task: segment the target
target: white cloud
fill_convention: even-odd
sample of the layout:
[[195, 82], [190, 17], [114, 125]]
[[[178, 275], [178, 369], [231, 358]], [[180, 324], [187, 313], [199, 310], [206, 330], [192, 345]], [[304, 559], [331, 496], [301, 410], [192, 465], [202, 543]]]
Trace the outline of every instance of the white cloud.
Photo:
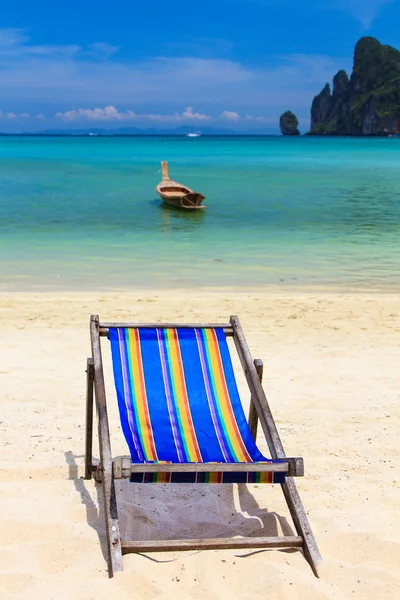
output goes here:
[[117, 52], [119, 47], [113, 45], [105, 42], [94, 42], [85, 47], [74, 44], [61, 45], [55, 44], [32, 44], [30, 38], [23, 29], [5, 28], [0, 30], [0, 57], [5, 57], [11, 59], [21, 57], [30, 58], [28, 57], [57, 58], [66, 58], [78, 55], [82, 58], [89, 57], [93, 59], [106, 59]]
[[88, 45], [89, 52], [95, 57], [107, 59], [118, 51], [119, 47], [113, 45], [108, 43], [102, 42], [96, 42]]
[[17, 117], [17, 115], [16, 114], [12, 112], [8, 112], [6, 116], [9, 119], [16, 119]]
[[67, 121], [91, 120], [92, 121], [124, 121], [137, 119], [164, 122], [191, 121], [202, 121], [211, 119], [211, 117], [202, 113], [197, 112], [193, 112], [193, 108], [189, 106], [182, 113], [164, 114], [137, 114], [131, 110], [124, 111], [120, 111], [114, 106], [111, 105], [104, 108], [98, 108], [88, 109], [80, 108], [56, 113], [55, 118], [61, 119]]
[[263, 116], [259, 115], [261, 116], [254, 116], [253, 119], [254, 121], [266, 124], [271, 124], [277, 122], [278, 118], [279, 117], [275, 115], [269, 116]]
[[26, 35], [25, 30], [8, 28], [9, 29], [0, 29], [0, 57], [11, 59], [15, 59], [21, 57], [47, 57], [51, 56], [58, 57], [62, 56], [65, 57], [76, 55], [82, 48], [76, 45], [54, 45], [50, 44], [46, 45], [36, 45], [30, 43], [30, 38]]
[[221, 113], [221, 118], [232, 121], [236, 121], [240, 120], [240, 117], [238, 113], [234, 111], [228, 111], [226, 110]]
[[392, 3], [397, 0], [336, 0], [335, 5], [340, 9], [350, 13], [353, 17], [359, 21], [365, 30], [369, 30], [374, 20], [378, 17], [379, 13], [384, 6]]
[[190, 56], [194, 55], [204, 57], [225, 57], [230, 54], [234, 47], [234, 45], [232, 41], [222, 38], [186, 34], [181, 36], [171, 43], [169, 45], [175, 49], [178, 49], [183, 56]]
[[0, 29], [0, 48], [4, 48], [22, 45], [30, 39], [24, 34], [24, 30], [11, 28], [6, 28], [4, 29]]
[[271, 125], [277, 123], [279, 118], [277, 115], [271, 115], [267, 116], [259, 115], [250, 115], [246, 114], [245, 119], [247, 121], [260, 123], [269, 124]]
[[174, 115], [177, 116], [178, 120], [208, 120], [211, 118], [210, 117], [204, 114], [197, 112], [194, 113], [192, 107], [188, 106], [184, 112], [180, 115]]
[[26, 46], [23, 50], [23, 54], [42, 56], [50, 55], [54, 56], [58, 55], [64, 57], [72, 56], [78, 53], [82, 50], [82, 47], [75, 45], [66, 45], [62, 46], [52, 45], [33, 45], [31, 46]]
[[66, 121], [85, 120], [103, 121], [116, 120], [131, 120], [136, 118], [136, 115], [130, 110], [123, 112], [118, 111], [115, 107], [110, 105], [103, 108], [84, 109], [82, 108], [71, 110], [64, 112], [59, 112], [55, 114], [55, 117]]
[[[315, 10], [343, 11], [348, 13], [355, 19], [359, 21], [364, 29], [369, 29], [374, 21], [378, 17], [381, 10], [384, 6], [398, 2], [398, 0], [308, 0], [306, 5], [302, 5], [303, 11], [306, 17], [307, 11], [310, 15]], [[288, 8], [294, 4], [294, 0], [226, 0], [230, 2], [258, 4], [270, 8], [271, 6]]]
[[38, 114], [37, 114], [35, 118], [39, 120], [46, 120], [46, 116], [44, 114], [40, 113]]

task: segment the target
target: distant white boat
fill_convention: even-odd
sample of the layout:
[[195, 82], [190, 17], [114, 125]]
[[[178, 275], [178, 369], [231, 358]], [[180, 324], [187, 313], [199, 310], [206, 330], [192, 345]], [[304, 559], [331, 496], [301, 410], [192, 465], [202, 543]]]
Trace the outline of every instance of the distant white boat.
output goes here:
[[200, 131], [196, 131], [198, 132], [190, 132], [185, 135], [188, 137], [194, 138], [196, 137], [200, 137], [201, 135]]

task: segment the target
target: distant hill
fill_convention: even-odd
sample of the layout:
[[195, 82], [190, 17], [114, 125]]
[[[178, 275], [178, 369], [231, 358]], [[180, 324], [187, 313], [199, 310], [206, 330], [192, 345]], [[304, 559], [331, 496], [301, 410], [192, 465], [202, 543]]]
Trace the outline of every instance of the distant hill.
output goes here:
[[311, 126], [310, 135], [349, 135], [360, 136], [365, 135], [378, 136], [398, 133], [400, 129], [400, 52], [391, 46], [383, 45], [376, 39], [372, 37], [362, 37], [355, 46], [353, 69], [350, 79], [345, 71], [341, 70], [334, 76], [332, 93], [328, 82], [318, 95], [313, 100], [311, 111]]

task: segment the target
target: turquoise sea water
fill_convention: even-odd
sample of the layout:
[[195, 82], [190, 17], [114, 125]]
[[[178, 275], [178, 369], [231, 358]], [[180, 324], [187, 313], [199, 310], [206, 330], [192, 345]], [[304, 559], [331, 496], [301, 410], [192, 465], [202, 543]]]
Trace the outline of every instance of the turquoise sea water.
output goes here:
[[[141, 288], [158, 287], [244, 287], [277, 286], [329, 288], [348, 290], [374, 289], [391, 291], [400, 288], [400, 139], [335, 139], [264, 137], [202, 137], [193, 139], [180, 137], [0, 137], [0, 290]], [[205, 194], [205, 211], [186, 212], [163, 205], [154, 190], [160, 178], [160, 160], [169, 160], [170, 176]]]

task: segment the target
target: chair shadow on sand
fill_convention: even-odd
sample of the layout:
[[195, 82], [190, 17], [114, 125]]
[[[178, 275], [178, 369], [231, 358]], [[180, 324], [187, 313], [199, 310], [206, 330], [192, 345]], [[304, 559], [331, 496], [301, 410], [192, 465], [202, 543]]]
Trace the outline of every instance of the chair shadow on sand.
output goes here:
[[[291, 536], [295, 535], [292, 526], [284, 516], [260, 507], [247, 484], [133, 484], [126, 480], [117, 480], [115, 484], [118, 499], [119, 517], [122, 538], [132, 539], [132, 534], [138, 539], [184, 539], [208, 537], [232, 538], [236, 536], [253, 537], [286, 535]], [[100, 484], [95, 483], [95, 488], [79, 474], [82, 455], [74, 455], [72, 451], [65, 451], [65, 457], [69, 470], [68, 479], [72, 481], [86, 509], [87, 523], [96, 531], [105, 562], [107, 559], [107, 547], [104, 520], [104, 508], [102, 488]], [[269, 550], [267, 549], [235, 550], [235, 557], [245, 557]], [[280, 548], [280, 552], [291, 553], [300, 550], [293, 548]], [[141, 554], [156, 562], [170, 562], [170, 560], [159, 560], [142, 553]], [[96, 501], [92, 496], [91, 489], [96, 490]]]

